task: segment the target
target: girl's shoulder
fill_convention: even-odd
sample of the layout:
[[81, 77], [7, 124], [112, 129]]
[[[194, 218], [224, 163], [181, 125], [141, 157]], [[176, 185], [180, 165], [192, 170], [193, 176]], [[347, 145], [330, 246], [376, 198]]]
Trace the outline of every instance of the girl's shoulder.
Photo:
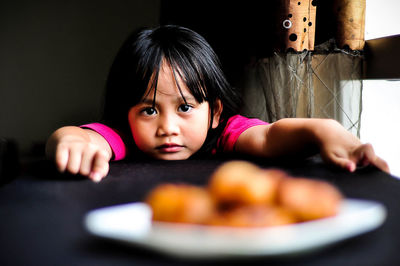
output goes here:
[[233, 116], [229, 118], [225, 127], [225, 130], [239, 130], [243, 129], [243, 131], [248, 128], [253, 126], [260, 125], [267, 125], [268, 123], [258, 118], [249, 118], [238, 114]]
[[254, 126], [263, 125], [267, 125], [268, 123], [264, 121], [257, 118], [250, 118], [240, 115], [234, 115], [228, 119], [224, 129], [219, 139], [218, 144], [219, 148], [225, 152], [229, 152], [233, 151], [235, 143], [241, 134], [246, 130]]

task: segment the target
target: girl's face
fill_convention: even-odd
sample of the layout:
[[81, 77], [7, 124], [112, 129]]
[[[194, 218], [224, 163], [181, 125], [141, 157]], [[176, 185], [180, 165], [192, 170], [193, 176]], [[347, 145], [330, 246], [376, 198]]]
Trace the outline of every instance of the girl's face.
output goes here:
[[[177, 75], [177, 80], [175, 80], [170, 66], [164, 62], [159, 72], [155, 101], [155, 105], [153, 107], [154, 89], [138, 104], [132, 107], [129, 112], [128, 117], [134, 140], [139, 149], [154, 158], [165, 160], [182, 160], [188, 158], [200, 149], [206, 139], [208, 130], [210, 126], [211, 115], [209, 103], [205, 101], [201, 103], [197, 102], [183, 81]], [[219, 100], [214, 108], [214, 114], [212, 128], [216, 128], [219, 123], [219, 118], [223, 108]], [[179, 83], [183, 95], [186, 100], [185, 102], [178, 88], [177, 83]]]

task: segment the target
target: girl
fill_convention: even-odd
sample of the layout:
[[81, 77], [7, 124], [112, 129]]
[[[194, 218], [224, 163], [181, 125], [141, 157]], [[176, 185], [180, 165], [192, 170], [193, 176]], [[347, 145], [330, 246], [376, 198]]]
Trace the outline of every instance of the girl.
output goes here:
[[384, 171], [389, 172], [387, 163], [375, 154], [370, 144], [363, 144], [334, 120], [289, 118], [269, 124], [257, 119], [249, 119], [238, 115], [239, 97], [229, 85], [221, 70], [219, 60], [207, 42], [198, 34], [186, 28], [175, 26], [161, 26], [154, 29], [145, 29], [134, 34], [125, 42], [112, 65], [106, 86], [107, 91], [103, 123], [93, 123], [79, 127], [69, 126], [58, 129], [50, 137], [46, 146], [46, 154], [54, 160], [59, 170], [86, 176], [97, 182], [107, 175], [110, 159], [119, 160], [124, 158], [129, 154], [133, 156], [144, 156], [164, 160], [182, 160], [197, 156], [234, 152], [269, 158], [273, 157], [297, 155], [304, 156], [319, 152], [325, 161], [351, 171], [356, 169], [357, 164], [364, 165], [372, 164]]

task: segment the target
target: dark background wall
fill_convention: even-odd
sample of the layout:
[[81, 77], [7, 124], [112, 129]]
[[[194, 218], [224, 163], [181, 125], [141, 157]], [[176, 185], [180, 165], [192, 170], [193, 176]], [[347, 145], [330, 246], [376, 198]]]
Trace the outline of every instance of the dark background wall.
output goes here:
[[33, 146], [43, 143], [52, 131], [61, 126], [97, 120], [101, 112], [104, 83], [112, 60], [123, 41], [131, 31], [138, 27], [158, 25], [159, 21], [160, 0], [98, 0], [94, 1], [76, 0], [55, 1], [49, 0], [15, 0], [15, 1], [0, 1], [0, 137], [16, 140], [22, 154], [30, 153]]
[[[275, 51], [280, 45], [278, 36], [283, 29], [282, 24], [277, 13], [284, 4], [285, 0], [270, 0], [266, 1], [252, 0], [241, 1], [211, 0], [194, 1], [176, 0], [170, 0], [166, 1], [161, 1], [160, 23], [165, 24], [176, 24], [188, 27], [198, 32], [205, 37], [214, 49], [222, 61], [224, 69], [231, 83], [239, 86], [242, 74], [247, 65], [251, 64], [255, 59], [268, 56]], [[334, 37], [335, 29], [335, 19], [333, 15], [333, 4], [334, 0], [316, 0], [312, 1], [317, 5], [315, 44], [318, 45]]]
[[[177, 24], [189, 27], [197, 31], [207, 39], [220, 57], [226, 74], [233, 85], [240, 84], [241, 74], [247, 65], [259, 57], [268, 56], [273, 50], [273, 42], [275, 38], [275, 8], [279, 0], [263, 1], [250, 0], [246, 1], [205, 0], [201, 1], [163, 0], [64, 0], [53, 1], [49, 0], [17, 0], [0, 2], [0, 137], [12, 139], [17, 142], [22, 154], [28, 154], [38, 146], [41, 153], [44, 143], [51, 132], [64, 125], [75, 125], [98, 120], [101, 114], [105, 81], [112, 61], [120, 46], [129, 33], [140, 27], [162, 24]], [[319, 23], [316, 28], [317, 33], [316, 42], [320, 43], [332, 35], [329, 26], [323, 32]], [[326, 8], [332, 0], [326, 0], [324, 6], [317, 6], [317, 23], [320, 17], [326, 18]]]
[[272, 40], [276, 33], [274, 29], [275, 25], [275, 19], [276, 1], [209, 1], [211, 0], [190, 2], [190, 6], [187, 2], [180, 0], [173, 0], [171, 1], [162, 1], [160, 22], [164, 24], [176, 24], [188, 27], [198, 32], [205, 37], [214, 49], [222, 61], [224, 69], [231, 83], [235, 83], [240, 76], [244, 67], [248, 64], [256, 57], [266, 56], [272, 52], [273, 44]]

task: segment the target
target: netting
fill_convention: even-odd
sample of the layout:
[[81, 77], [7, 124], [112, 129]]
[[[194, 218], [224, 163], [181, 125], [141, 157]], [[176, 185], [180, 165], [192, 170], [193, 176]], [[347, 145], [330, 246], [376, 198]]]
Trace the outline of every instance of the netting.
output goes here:
[[253, 67], [248, 69], [243, 90], [244, 107], [241, 114], [251, 117], [257, 117], [266, 121], [273, 122], [282, 118], [293, 117], [324, 118], [331, 118], [340, 122], [343, 126], [354, 134], [359, 136], [360, 122], [362, 107], [361, 103], [362, 93], [362, 66], [363, 58], [360, 52], [342, 50], [334, 48], [334, 43], [331, 41], [318, 47], [313, 51], [306, 51], [299, 53], [274, 53], [272, 57], [260, 59]]

